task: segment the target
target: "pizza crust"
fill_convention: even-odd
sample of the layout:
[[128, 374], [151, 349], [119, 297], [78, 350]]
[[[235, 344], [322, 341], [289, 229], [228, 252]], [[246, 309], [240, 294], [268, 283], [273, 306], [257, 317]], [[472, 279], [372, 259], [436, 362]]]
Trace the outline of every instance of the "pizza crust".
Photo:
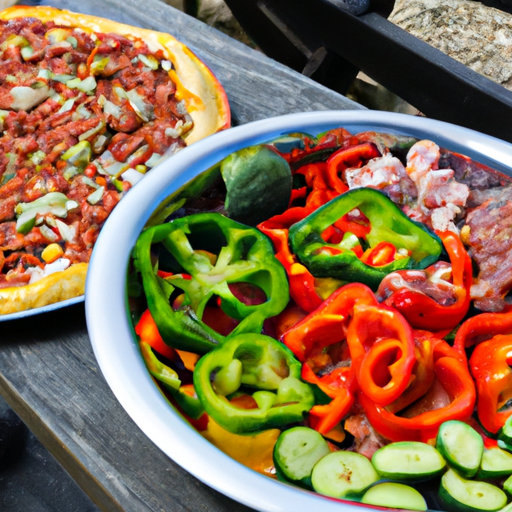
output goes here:
[[0, 289], [0, 315], [8, 314], [44, 306], [82, 295], [84, 294], [86, 276], [88, 264], [83, 263], [73, 265], [64, 271], [57, 272], [31, 284], [24, 286]]
[[[229, 127], [231, 122], [228, 100], [223, 88], [207, 66], [203, 63], [184, 45], [168, 34], [123, 24], [102, 18], [71, 12], [50, 7], [14, 6], [0, 12], [0, 19], [7, 20], [22, 17], [34, 17], [45, 23], [51, 21], [59, 25], [82, 29], [91, 32], [115, 33], [131, 39], [136, 38], [143, 39], [152, 51], [162, 49], [167, 59], [173, 63], [176, 75], [173, 79], [177, 86], [176, 97], [180, 100], [184, 100], [188, 111], [194, 122], [194, 127], [184, 138], [188, 145]], [[63, 271], [52, 274], [32, 284], [24, 286], [0, 289], [0, 314], [4, 315], [40, 307], [82, 295], [85, 290], [85, 281], [88, 264], [80, 262]]]

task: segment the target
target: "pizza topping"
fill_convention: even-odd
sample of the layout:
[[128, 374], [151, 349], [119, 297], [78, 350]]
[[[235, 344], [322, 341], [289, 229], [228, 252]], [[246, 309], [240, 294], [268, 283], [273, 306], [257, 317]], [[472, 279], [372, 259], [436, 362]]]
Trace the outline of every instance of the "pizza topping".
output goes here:
[[[145, 171], [155, 165], [164, 153], [171, 154], [186, 145], [181, 137], [194, 127], [183, 102], [176, 99], [176, 85], [172, 78], [173, 66], [160, 49], [153, 53], [143, 40], [107, 33], [100, 33], [60, 26], [30, 18], [0, 21], [0, 164], [0, 251], [2, 263], [0, 286], [4, 287], [8, 272], [10, 285], [23, 285], [48, 275], [44, 269], [58, 261], [72, 263], [88, 261], [91, 249], [106, 218], [123, 195], [142, 178]], [[22, 256], [25, 252], [31, 255], [29, 264]], [[22, 267], [10, 260], [24, 261]], [[25, 271], [27, 265], [38, 270]]]

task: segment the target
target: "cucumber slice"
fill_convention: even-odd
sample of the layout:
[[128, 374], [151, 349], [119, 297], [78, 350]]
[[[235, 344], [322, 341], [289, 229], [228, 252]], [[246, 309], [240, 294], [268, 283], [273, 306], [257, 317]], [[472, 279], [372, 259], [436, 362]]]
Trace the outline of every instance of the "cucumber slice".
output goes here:
[[464, 512], [480, 512], [485, 511], [490, 512], [497, 511], [504, 507], [507, 503], [507, 498], [505, 494], [502, 490], [495, 486], [485, 482], [473, 481], [466, 480], [450, 469], [442, 476], [439, 494], [449, 510]]
[[356, 498], [361, 494], [371, 485], [380, 479], [371, 462], [365, 457], [357, 453], [345, 451], [337, 451], [325, 456], [314, 466], [311, 477], [313, 488], [318, 493], [337, 498]]
[[512, 445], [512, 415], [508, 417], [508, 418], [501, 430], [500, 430], [498, 435], [498, 439], [503, 441], [504, 442], [509, 445]]
[[368, 490], [364, 495], [361, 502], [367, 504], [392, 508], [423, 511], [427, 511], [427, 505], [425, 500], [421, 494], [415, 489], [404, 484], [387, 482], [375, 485]]
[[295, 427], [281, 433], [275, 445], [273, 455], [276, 472], [286, 480], [293, 483], [311, 488], [311, 474], [314, 466], [320, 459], [330, 453], [328, 444], [321, 434], [314, 430], [306, 427]]
[[446, 466], [446, 462], [437, 450], [433, 447], [427, 444], [419, 442], [399, 442], [392, 443], [376, 451], [372, 458], [372, 463], [379, 474], [384, 477], [396, 480], [418, 480], [431, 478], [441, 473]]
[[503, 487], [504, 491], [510, 495], [512, 495], [512, 476], [511, 476], [503, 483]]
[[471, 478], [476, 474], [479, 468], [484, 449], [483, 439], [477, 431], [467, 424], [456, 420], [452, 420], [443, 423], [439, 429], [436, 441], [436, 447], [440, 454], [445, 458], [449, 465], [465, 478]]
[[512, 445], [500, 439], [498, 439], [497, 442], [498, 447], [509, 452], [512, 452]]
[[497, 447], [496, 448], [486, 449], [483, 454], [480, 469], [477, 476], [480, 479], [489, 479], [498, 478], [511, 475], [512, 473], [512, 454]]

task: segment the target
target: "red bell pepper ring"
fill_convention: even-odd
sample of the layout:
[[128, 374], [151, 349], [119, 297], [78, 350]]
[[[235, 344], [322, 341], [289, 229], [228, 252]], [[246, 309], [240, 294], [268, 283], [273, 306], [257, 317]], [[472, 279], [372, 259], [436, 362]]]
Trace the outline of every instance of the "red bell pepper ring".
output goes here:
[[[470, 304], [470, 290], [472, 283], [472, 265], [471, 260], [458, 235], [449, 231], [443, 232], [435, 231], [442, 240], [451, 262], [452, 268], [452, 281], [455, 288], [456, 302], [449, 306], [443, 305], [420, 291], [407, 288], [403, 288], [395, 292], [383, 302], [399, 311], [414, 328], [432, 330], [453, 329], [467, 314]], [[404, 270], [396, 273], [406, 273], [410, 271]], [[413, 272], [422, 272], [416, 270]]]
[[309, 412], [308, 418], [309, 426], [322, 434], [326, 434], [332, 430], [349, 412], [354, 404], [357, 385], [353, 370], [349, 367], [339, 367], [334, 369], [330, 374], [318, 377], [308, 365], [304, 363], [301, 376], [304, 381], [317, 385], [327, 396], [333, 399], [329, 404], [321, 405], [315, 405]]
[[473, 413], [476, 399], [476, 392], [474, 383], [467, 366], [459, 357], [458, 353], [443, 340], [435, 340], [434, 355], [434, 366], [436, 378], [438, 382], [449, 397], [451, 401], [448, 405], [432, 410], [428, 410], [410, 418], [395, 415], [376, 403], [362, 392], [358, 392], [358, 397], [371, 424], [379, 434], [393, 442], [402, 441], [419, 441], [426, 442], [435, 438], [439, 427], [444, 422], [450, 420], [468, 421]]
[[366, 251], [360, 258], [362, 262], [372, 266], [380, 266], [389, 264], [395, 260], [395, 256], [397, 251], [395, 246], [389, 242], [384, 241], [379, 243], [373, 248]]
[[481, 424], [490, 433], [496, 434], [512, 413], [512, 408], [506, 407], [500, 410], [512, 397], [512, 371], [510, 367], [512, 363], [512, 335], [496, 335], [492, 339], [480, 343], [474, 350], [470, 360], [471, 372], [476, 381], [478, 398], [477, 405], [478, 416]]
[[400, 313], [390, 307], [379, 305], [355, 304], [353, 311], [353, 317], [347, 332], [347, 339], [352, 361], [352, 365], [361, 391], [378, 405], [383, 406], [389, 405], [403, 393], [410, 383], [412, 372], [416, 359], [414, 338], [412, 329]]
[[413, 370], [410, 384], [400, 397], [386, 407], [389, 412], [394, 413], [401, 411], [426, 394], [432, 385], [434, 378], [434, 355], [435, 335], [426, 331], [414, 331], [415, 349], [416, 360]]
[[488, 340], [499, 334], [512, 334], [512, 310], [504, 313], [483, 313], [470, 318], [463, 323], [457, 332], [453, 347], [465, 360], [466, 354], [465, 349], [470, 347], [480, 342]]
[[368, 160], [382, 156], [374, 143], [367, 142], [353, 146], [344, 148], [335, 152], [327, 161], [327, 172], [328, 182], [331, 188], [339, 193], [347, 192], [348, 186], [341, 180], [339, 175], [348, 168], [359, 167], [368, 161]]
[[352, 283], [339, 288], [332, 294], [316, 309], [283, 335], [282, 339], [285, 344], [295, 355], [301, 361], [305, 361], [315, 349], [327, 347], [344, 339], [346, 330], [356, 304], [378, 304], [373, 292], [367, 286], [360, 283]]

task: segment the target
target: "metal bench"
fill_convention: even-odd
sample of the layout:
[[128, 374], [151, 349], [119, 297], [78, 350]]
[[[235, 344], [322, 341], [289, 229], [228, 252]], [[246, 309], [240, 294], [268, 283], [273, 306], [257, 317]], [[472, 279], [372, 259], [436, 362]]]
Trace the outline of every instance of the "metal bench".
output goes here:
[[[466, 126], [512, 142], [512, 92], [484, 77], [406, 32], [387, 20], [395, 0], [225, 0], [241, 25], [265, 54], [328, 87], [344, 94], [360, 70], [428, 116]], [[486, 4], [512, 13], [512, 2], [508, 0], [485, 0]]]

